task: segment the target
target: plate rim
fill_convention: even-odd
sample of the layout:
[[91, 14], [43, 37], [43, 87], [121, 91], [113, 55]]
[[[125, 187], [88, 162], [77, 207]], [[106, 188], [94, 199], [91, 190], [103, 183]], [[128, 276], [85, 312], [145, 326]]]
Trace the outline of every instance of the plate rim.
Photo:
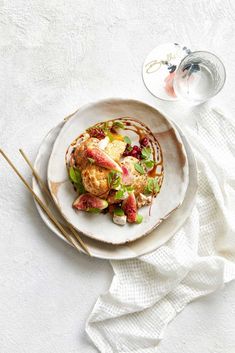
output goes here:
[[[128, 243], [123, 245], [115, 245], [109, 244], [109, 248], [110, 247], [115, 249], [108, 250], [114, 255], [108, 254], [110, 255], [104, 254], [105, 250], [102, 249], [103, 243], [85, 236], [85, 241], [87, 240], [93, 243], [100, 243], [101, 246], [98, 248], [99, 253], [92, 253], [92, 256], [96, 258], [108, 260], [117, 260], [121, 261], [135, 258], [152, 252], [164, 244], [173, 237], [176, 232], [182, 227], [189, 217], [195, 204], [198, 187], [198, 168], [196, 159], [191, 146], [181, 129], [176, 123], [172, 121], [175, 126], [180, 134], [186, 141], [188, 147], [185, 147], [187, 155], [190, 153], [190, 158], [192, 161], [191, 170], [193, 170], [195, 179], [194, 184], [193, 195], [191, 199], [187, 214], [183, 217], [183, 221], [178, 224], [173, 231], [171, 231], [169, 235], [166, 239], [156, 246], [152, 246], [151, 249], [147, 250], [143, 247], [143, 250], [138, 253], [131, 252], [129, 253], [123, 252], [117, 253], [115, 248], [129, 248]], [[59, 238], [69, 245], [72, 246], [59, 232], [53, 225], [42, 211], [34, 199], [37, 210], [42, 220], [47, 227], [51, 231]], [[46, 137], [62, 124], [61, 129], [65, 122], [61, 121], [48, 132], [43, 138], [38, 148], [36, 157], [34, 162], [34, 166], [37, 170], [37, 165], [40, 155], [40, 150], [45, 143]], [[38, 191], [36, 179], [32, 175], [32, 184], [34, 191]], [[151, 233], [145, 237], [144, 241], [146, 242]], [[86, 254], [85, 253], [81, 248], [82, 253]], [[154, 232], [158, 232], [156, 228]], [[166, 220], [167, 223], [170, 220]]]

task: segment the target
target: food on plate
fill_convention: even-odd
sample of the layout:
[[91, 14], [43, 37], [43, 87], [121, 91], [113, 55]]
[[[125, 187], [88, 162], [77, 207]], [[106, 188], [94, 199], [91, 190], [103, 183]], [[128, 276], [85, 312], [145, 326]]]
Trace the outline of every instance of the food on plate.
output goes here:
[[75, 209], [80, 210], [91, 212], [95, 212], [95, 210], [101, 210], [105, 209], [108, 205], [108, 202], [93, 195], [88, 193], [86, 193], [81, 195], [74, 201], [73, 206]]
[[145, 206], [151, 207], [153, 201], [160, 191], [164, 179], [163, 158], [161, 148], [157, 140], [148, 127], [138, 120], [124, 117], [99, 123], [89, 128], [71, 143], [66, 153], [66, 163], [69, 177], [78, 195], [72, 206], [76, 210], [92, 213], [103, 214], [107, 213], [111, 215], [114, 223], [122, 226], [128, 223], [140, 224], [143, 220], [143, 216], [139, 213], [139, 209]]

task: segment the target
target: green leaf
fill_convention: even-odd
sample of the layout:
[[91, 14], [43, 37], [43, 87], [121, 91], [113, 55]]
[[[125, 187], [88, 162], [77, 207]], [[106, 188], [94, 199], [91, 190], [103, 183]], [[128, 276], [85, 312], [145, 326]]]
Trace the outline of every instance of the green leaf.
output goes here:
[[136, 170], [137, 171], [141, 174], [144, 174], [145, 172], [142, 165], [138, 163], [136, 163], [135, 162], [134, 167]]
[[145, 195], [149, 195], [150, 193], [147, 186], [144, 188], [144, 193]]
[[70, 180], [74, 183], [74, 185], [76, 188], [79, 195], [85, 193], [85, 189], [83, 184], [80, 170], [76, 168], [72, 167], [70, 167], [69, 170], [69, 176]]
[[109, 188], [115, 188], [119, 187], [119, 186], [121, 182], [121, 176], [120, 172], [119, 172], [112, 170], [113, 171], [109, 172], [108, 177], [108, 182]]
[[115, 121], [113, 124], [114, 127], [119, 127], [117, 128], [125, 129], [125, 128], [124, 124], [120, 121]]
[[123, 197], [125, 193], [125, 189], [121, 189], [117, 191], [115, 195], [115, 199], [117, 199], [117, 200], [122, 198]]
[[86, 191], [82, 182], [82, 180], [74, 184], [76, 188], [79, 195], [84, 194]]
[[149, 178], [147, 184], [146, 188], [145, 189], [145, 193], [148, 194], [157, 193], [161, 190], [160, 189], [158, 182], [158, 178], [156, 177], [154, 178]]
[[114, 188], [114, 189], [119, 187], [121, 183], [121, 178], [120, 174], [116, 172], [116, 174], [114, 178], [112, 187]]
[[123, 216], [125, 214], [123, 210], [121, 208], [118, 208], [114, 209], [114, 214], [118, 216]]
[[124, 137], [124, 142], [127, 144], [131, 145], [131, 141], [129, 137], [127, 136]]
[[89, 208], [88, 212], [92, 213], [97, 214], [101, 212], [101, 210], [97, 208]]
[[145, 189], [145, 193], [150, 194], [153, 192], [154, 182], [153, 183], [153, 178], [148, 178], [147, 185]]
[[130, 192], [134, 190], [132, 186], [126, 186], [126, 191]]
[[156, 163], [152, 160], [144, 160], [143, 162], [146, 166], [147, 168], [151, 169], [155, 164]]
[[82, 182], [80, 184], [76, 184], [79, 195], [86, 193], [85, 187], [84, 186]]
[[108, 181], [108, 185], [110, 188], [112, 181], [111, 171], [108, 175], [108, 179], [107, 177]]
[[120, 177], [119, 177], [115, 180], [114, 181], [112, 185], [112, 188], [115, 189], [119, 188], [121, 181]]
[[113, 142], [114, 141], [114, 137], [112, 133], [108, 131], [107, 133], [106, 131], [106, 133], [109, 138], [110, 142]]
[[160, 191], [160, 187], [158, 183], [158, 179], [156, 176], [154, 179], [154, 191], [158, 193]]
[[148, 147], [144, 147], [141, 151], [141, 155], [143, 159], [149, 159], [151, 156], [151, 149]]
[[103, 130], [106, 131], [109, 129], [108, 122], [104, 122], [103, 126]]
[[71, 181], [75, 183], [79, 182], [77, 181], [80, 180], [80, 171], [72, 167], [70, 167], [69, 170], [69, 176]]
[[112, 171], [110, 171], [108, 175], [108, 184], [110, 188], [112, 185], [113, 179], [116, 172]]
[[136, 223], [138, 224], [142, 223], [143, 219], [143, 216], [140, 214], [138, 214], [136, 218]]
[[87, 158], [90, 163], [92, 164], [96, 161], [92, 158], [89, 157]]

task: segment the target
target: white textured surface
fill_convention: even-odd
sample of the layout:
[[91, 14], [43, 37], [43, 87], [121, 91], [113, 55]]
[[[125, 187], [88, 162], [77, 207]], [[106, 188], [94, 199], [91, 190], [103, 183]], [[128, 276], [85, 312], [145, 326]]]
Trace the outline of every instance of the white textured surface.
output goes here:
[[[48, 130], [80, 105], [88, 101], [109, 96], [124, 96], [142, 99], [167, 112], [178, 122], [190, 124], [190, 113], [179, 104], [160, 101], [149, 95], [141, 81], [141, 65], [147, 53], [158, 43], [176, 41], [190, 44], [191, 48], [211, 50], [219, 55], [225, 63], [228, 76], [225, 88], [215, 99], [216, 104], [226, 107], [235, 115], [234, 93], [235, 61], [235, 43], [234, 36], [235, 8], [231, 1], [158, 1], [154, 0], [124, 1], [102, 1], [53, 0], [49, 1], [1, 0], [0, 5], [0, 66], [1, 90], [0, 143], [29, 178], [30, 174], [17, 153], [17, 148], [22, 147], [34, 159], [39, 142]], [[4, 162], [0, 162], [0, 353], [52, 353], [96, 352], [84, 334], [85, 321], [98, 295], [108, 288], [113, 273], [107, 262], [90, 259], [78, 254], [48, 231], [39, 218], [32, 200]], [[234, 282], [222, 290], [190, 305], [172, 322], [158, 350], [162, 353], [235, 353], [235, 319]]]

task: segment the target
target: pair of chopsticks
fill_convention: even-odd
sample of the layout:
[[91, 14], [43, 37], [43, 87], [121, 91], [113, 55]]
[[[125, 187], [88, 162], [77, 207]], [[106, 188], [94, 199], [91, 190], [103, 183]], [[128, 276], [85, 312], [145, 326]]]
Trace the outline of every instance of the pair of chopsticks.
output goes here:
[[[37, 195], [29, 184], [24, 178], [1, 148], [0, 153], [18, 176], [26, 187], [34, 197], [36, 201], [43, 210], [47, 215], [48, 217], [57, 228], [68, 241], [72, 245], [78, 250], [81, 251], [80, 246], [88, 255], [92, 256], [91, 255], [87, 247], [75, 229], [65, 220], [66, 225], [70, 230], [72, 234], [69, 234], [61, 224], [56, 218], [51, 211], [43, 201]], [[19, 151], [30, 168], [43, 193], [51, 198], [51, 195], [46, 185], [38, 174], [34, 168], [32, 164], [21, 148]]]

